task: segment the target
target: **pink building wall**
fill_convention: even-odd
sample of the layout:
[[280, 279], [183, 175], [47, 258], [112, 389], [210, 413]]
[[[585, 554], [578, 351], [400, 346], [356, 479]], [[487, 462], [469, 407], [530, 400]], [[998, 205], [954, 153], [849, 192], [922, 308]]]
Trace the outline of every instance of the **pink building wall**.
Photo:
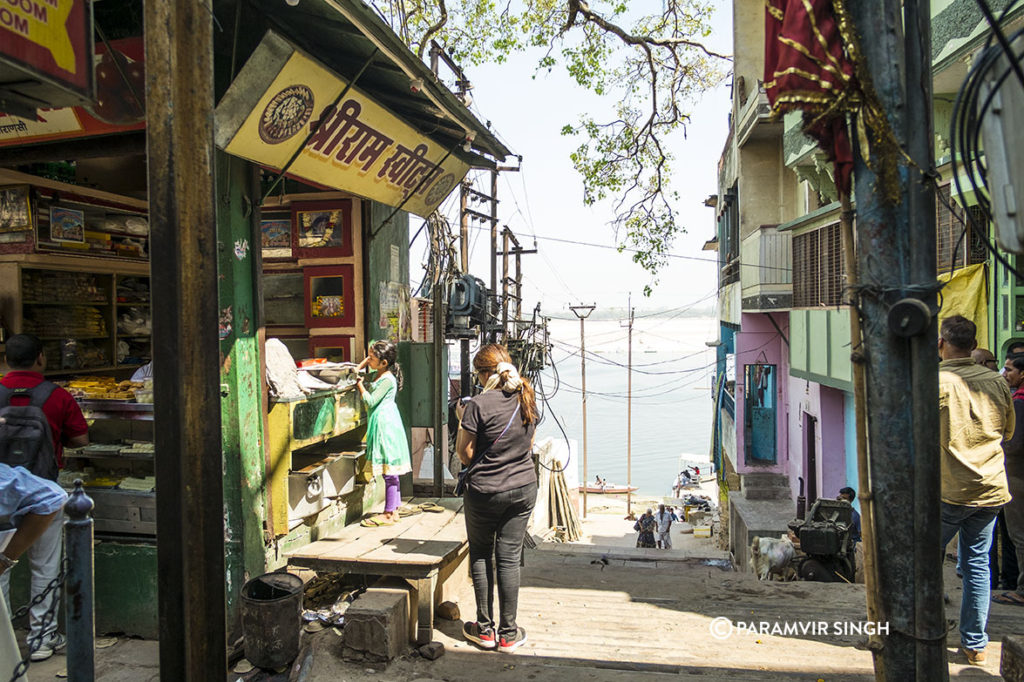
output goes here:
[[[787, 429], [790, 446], [790, 468], [788, 472], [792, 494], [794, 498], [799, 494], [799, 477], [805, 477], [805, 493], [809, 490], [805, 468], [805, 413], [818, 419], [815, 431], [815, 447], [817, 454], [817, 462], [815, 480], [818, 497], [834, 498], [840, 488], [846, 484], [845, 392], [797, 377], [788, 377], [788, 394], [790, 402]], [[808, 508], [813, 500], [808, 499]]]
[[[787, 473], [789, 469], [789, 451], [790, 435], [787, 428], [789, 378], [788, 348], [769, 318], [772, 314], [776, 324], [788, 338], [789, 315], [784, 313], [743, 313], [741, 319], [741, 330], [735, 334], [736, 418], [736, 471], [741, 474], [753, 472]], [[776, 464], [747, 464], [744, 425], [745, 421], [745, 366], [758, 363], [776, 365], [776, 400], [777, 410], [776, 433]]]

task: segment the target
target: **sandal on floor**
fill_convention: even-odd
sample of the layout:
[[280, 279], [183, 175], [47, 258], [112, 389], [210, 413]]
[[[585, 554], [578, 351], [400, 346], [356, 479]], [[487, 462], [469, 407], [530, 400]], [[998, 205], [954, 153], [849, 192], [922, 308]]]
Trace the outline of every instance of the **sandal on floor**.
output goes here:
[[442, 513], [448, 510], [444, 507], [434, 503], [425, 503], [418, 506], [421, 511], [433, 513]]
[[423, 510], [418, 507], [401, 506], [397, 511], [399, 517], [403, 518], [422, 513]]
[[372, 516], [362, 520], [360, 525], [364, 527], [378, 527], [391, 526], [395, 524], [395, 521], [387, 519], [381, 515], [376, 516]]
[[1000, 604], [1011, 605], [1024, 606], [1024, 597], [1014, 592], [1006, 592], [992, 597], [992, 601]]

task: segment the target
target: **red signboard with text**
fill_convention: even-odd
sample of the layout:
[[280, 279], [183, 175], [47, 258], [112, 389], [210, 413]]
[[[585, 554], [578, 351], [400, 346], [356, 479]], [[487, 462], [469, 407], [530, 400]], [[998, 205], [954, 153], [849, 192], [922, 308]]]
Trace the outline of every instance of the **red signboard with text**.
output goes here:
[[90, 100], [93, 94], [93, 49], [90, 0], [6, 0], [0, 3], [0, 59], [56, 85], [71, 91]]
[[[134, 37], [110, 42], [117, 55], [110, 54], [104, 45], [98, 44], [89, 68], [95, 68], [97, 85], [95, 103], [88, 109], [80, 107], [44, 108], [37, 111], [35, 121], [0, 112], [0, 147], [5, 147], [126, 132], [145, 129], [144, 109], [145, 81], [144, 44], [142, 38]], [[0, 8], [5, 7], [7, 0], [0, 0]]]

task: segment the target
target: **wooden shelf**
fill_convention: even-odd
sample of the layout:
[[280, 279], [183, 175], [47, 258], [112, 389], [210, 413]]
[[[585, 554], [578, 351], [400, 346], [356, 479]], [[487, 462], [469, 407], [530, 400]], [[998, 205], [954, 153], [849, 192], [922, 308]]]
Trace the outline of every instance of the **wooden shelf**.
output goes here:
[[109, 339], [110, 335], [93, 336], [81, 335], [70, 333], [65, 335], [53, 336], [40, 336], [38, 337], [40, 341], [58, 341], [66, 339], [81, 340], [86, 340]]
[[95, 306], [108, 307], [112, 304], [107, 300], [101, 301], [23, 301], [23, 305], [65, 306]]
[[135, 369], [142, 366], [141, 364], [133, 364], [129, 365], [105, 366], [90, 368], [48, 370], [42, 373], [46, 376], [63, 375], [83, 374], [101, 372], [109, 372], [118, 370]]
[[146, 307], [150, 306], [150, 302], [138, 302], [134, 303], [130, 302], [124, 302], [118, 301], [115, 305], [122, 306]]

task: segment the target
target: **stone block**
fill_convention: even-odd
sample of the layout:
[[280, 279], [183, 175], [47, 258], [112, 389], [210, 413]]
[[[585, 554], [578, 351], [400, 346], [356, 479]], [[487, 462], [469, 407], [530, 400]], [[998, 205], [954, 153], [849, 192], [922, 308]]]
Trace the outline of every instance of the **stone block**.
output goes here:
[[1000, 673], [1006, 682], [1024, 682], [1024, 637], [1017, 635], [1008, 635], [1003, 637], [1000, 665]]
[[409, 621], [411, 605], [409, 591], [403, 589], [374, 587], [368, 590], [351, 604], [345, 615], [343, 656], [348, 659], [387, 662], [402, 654], [408, 646]]
[[433, 641], [418, 648], [418, 651], [423, 657], [429, 660], [435, 660], [441, 657], [445, 653], [445, 649], [443, 643], [437, 641]]

